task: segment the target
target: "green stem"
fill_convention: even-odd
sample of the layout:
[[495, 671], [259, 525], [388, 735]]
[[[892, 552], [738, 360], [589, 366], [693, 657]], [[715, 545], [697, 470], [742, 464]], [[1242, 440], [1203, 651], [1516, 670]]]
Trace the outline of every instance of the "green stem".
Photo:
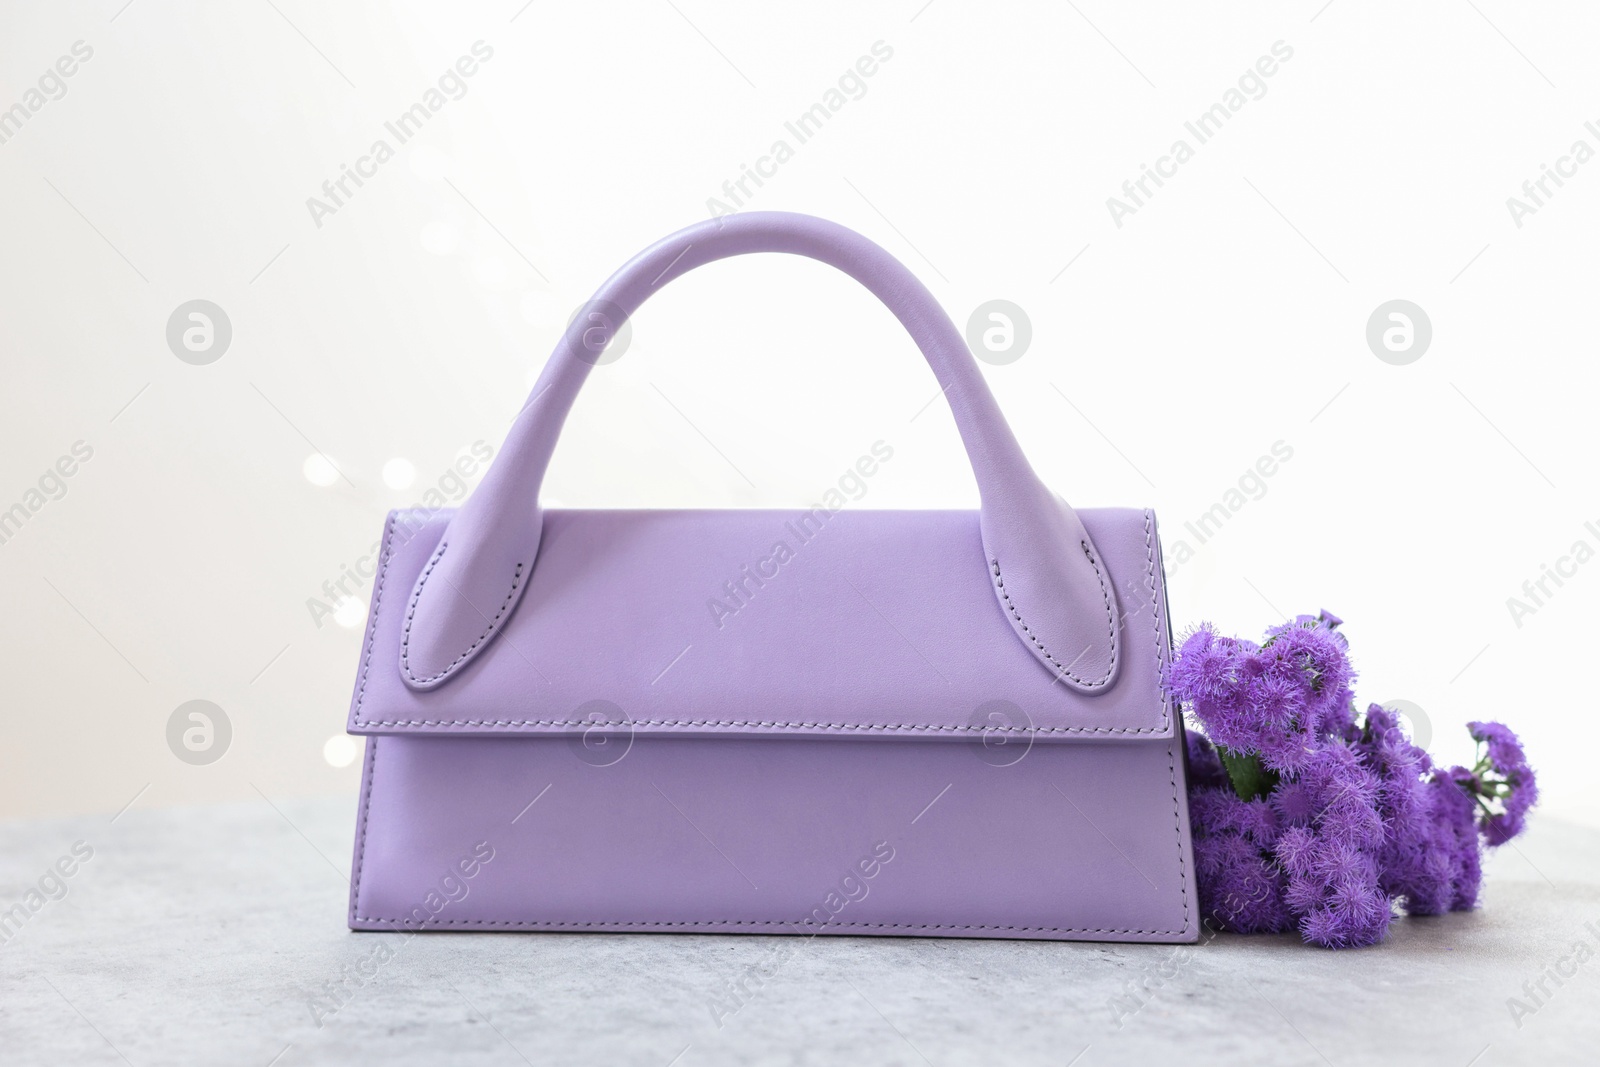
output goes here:
[[1218, 744], [1216, 749], [1233, 788], [1242, 799], [1250, 800], [1266, 796], [1278, 783], [1278, 774], [1264, 767], [1258, 754], [1246, 752], [1237, 752]]

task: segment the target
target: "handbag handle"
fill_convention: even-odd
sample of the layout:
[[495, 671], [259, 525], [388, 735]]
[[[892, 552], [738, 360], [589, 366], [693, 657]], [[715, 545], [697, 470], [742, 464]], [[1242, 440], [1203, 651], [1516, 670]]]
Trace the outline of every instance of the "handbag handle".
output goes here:
[[565, 419], [591, 368], [621, 323], [661, 286], [703, 264], [745, 253], [776, 252], [805, 256], [831, 265], [859, 281], [891, 310], [916, 342], [933, 370], [954, 415], [980, 489], [982, 558], [975, 553], [971, 565], [986, 568], [1000, 607], [1020, 639], [1057, 680], [1082, 693], [1104, 692], [1116, 679], [1119, 640], [1113, 589], [1092, 542], [1074, 510], [1042, 484], [1028, 463], [957, 329], [922, 282], [883, 248], [843, 226], [798, 213], [756, 212], [714, 219], [686, 228], [646, 249], [612, 276], [566, 330], [480, 486], [453, 517], [413, 590], [399, 664], [406, 685], [422, 691], [446, 683], [487, 646], [515, 610], [534, 567], [542, 528], [539, 490]]

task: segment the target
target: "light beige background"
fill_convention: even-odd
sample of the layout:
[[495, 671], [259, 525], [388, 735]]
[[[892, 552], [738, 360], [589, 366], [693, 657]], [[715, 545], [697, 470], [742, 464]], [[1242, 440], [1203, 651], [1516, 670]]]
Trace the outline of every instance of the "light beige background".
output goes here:
[[[1174, 617], [1253, 634], [1285, 613], [1328, 607], [1348, 618], [1364, 699], [1418, 704], [1445, 759], [1466, 758], [1465, 720], [1502, 717], [1524, 733], [1552, 810], [1597, 823], [1590, 676], [1600, 562], [1586, 565], [1518, 628], [1505, 602], [1600, 522], [1593, 463], [1595, 238], [1600, 162], [1588, 164], [1518, 229], [1505, 202], [1600, 119], [1594, 12], [1579, 4], [1278, 2], [1139, 13], [1106, 2], [750, 5], [682, 0], [596, 5], [102, 2], [0, 7], [0, 109], [18, 101], [79, 40], [94, 56], [0, 150], [1, 509], [18, 502], [78, 440], [94, 454], [0, 551], [0, 815], [17, 816], [355, 790], [359, 764], [339, 741], [361, 632], [307, 609], [376, 538], [386, 509], [416, 503], [476, 440], [494, 449], [567, 317], [611, 270], [644, 245], [689, 222], [880, 40], [894, 55], [750, 203], [812, 212], [860, 229], [905, 258], [962, 324], [980, 302], [1003, 297], [1028, 310], [1034, 345], [1018, 362], [985, 373], [1036, 465], [1074, 503], [1155, 505], [1169, 548], [1279, 440], [1294, 458], [1170, 579]], [[976, 492], [950, 421], [914, 348], [862, 291], [814, 263], [746, 259], [701, 270], [641, 312], [627, 356], [595, 374], [571, 421], [548, 486], [567, 505], [781, 506], [807, 504], [877, 438], [897, 450], [860, 506], [973, 505]], [[316, 226], [306, 204], [480, 39], [494, 56], [345, 206]], [[1294, 57], [1120, 229], [1105, 205], [1281, 39]], [[1410, 367], [1380, 363], [1363, 339], [1368, 314], [1393, 297], [1417, 301], [1433, 319], [1432, 348]], [[212, 366], [180, 363], [164, 341], [172, 309], [196, 297], [217, 302], [232, 320], [232, 347]], [[188, 767], [167, 749], [168, 716], [197, 697], [225, 708], [235, 735], [220, 762]], [[309, 479], [324, 453], [343, 475], [322, 486]], [[395, 458], [415, 468], [413, 482], [383, 477]]]

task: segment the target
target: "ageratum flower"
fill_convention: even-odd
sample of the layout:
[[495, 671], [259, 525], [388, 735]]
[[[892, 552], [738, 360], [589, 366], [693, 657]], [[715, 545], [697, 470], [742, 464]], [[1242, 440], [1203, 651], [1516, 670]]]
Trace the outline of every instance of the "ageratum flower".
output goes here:
[[1293, 824], [1279, 841], [1276, 858], [1288, 876], [1285, 901], [1305, 940], [1327, 947], [1350, 947], [1375, 943], [1383, 938], [1391, 915], [1388, 897], [1380, 885], [1379, 868], [1385, 828], [1376, 808], [1381, 783], [1345, 741], [1335, 738], [1325, 739], [1288, 784], [1294, 797], [1288, 812]]
[[1169, 686], [1215, 743], [1231, 751], [1259, 754], [1262, 764], [1273, 773], [1295, 771], [1306, 763], [1324, 736], [1346, 734], [1353, 722], [1350, 687], [1353, 677], [1343, 637], [1330, 628], [1340, 620], [1325, 614], [1321, 617], [1304, 616], [1268, 631], [1264, 644], [1220, 636], [1210, 624], [1202, 624], [1186, 639], [1169, 671]]
[[1222, 636], [1204, 624], [1186, 640], [1168, 671], [1168, 687], [1209, 736], [1187, 731], [1190, 806], [1201, 908], [1209, 924], [1238, 932], [1280, 932], [1297, 927], [1305, 941], [1329, 947], [1369, 946], [1383, 938], [1396, 905], [1413, 915], [1433, 915], [1475, 907], [1480, 889], [1482, 842], [1500, 845], [1521, 831], [1538, 794], [1535, 777], [1516, 735], [1500, 723], [1470, 723], [1481, 754], [1474, 768], [1441, 769], [1408, 737], [1395, 714], [1376, 704], [1356, 716], [1347, 641], [1335, 631], [1341, 620], [1326, 613], [1301, 617], [1268, 631], [1262, 644]]
[[1213, 927], [1244, 933], [1282, 932], [1293, 928], [1293, 919], [1283, 904], [1284, 876], [1274, 863], [1272, 848], [1278, 836], [1278, 819], [1265, 800], [1244, 800], [1234, 791], [1210, 742], [1196, 733], [1187, 734], [1191, 773], [1189, 798], [1201, 911]]
[[1483, 817], [1479, 824], [1486, 841], [1493, 846], [1503, 844], [1519, 834], [1524, 827], [1527, 813], [1538, 799], [1536, 776], [1527, 762], [1520, 740], [1509, 728], [1498, 722], [1473, 722], [1468, 724], [1469, 733], [1485, 749], [1472, 773], [1476, 794], [1483, 798]]

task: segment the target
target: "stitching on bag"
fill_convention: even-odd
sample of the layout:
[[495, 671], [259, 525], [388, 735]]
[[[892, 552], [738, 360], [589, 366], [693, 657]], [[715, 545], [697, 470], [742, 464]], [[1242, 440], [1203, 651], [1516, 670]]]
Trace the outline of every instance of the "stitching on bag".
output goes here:
[[1146, 583], [1149, 590], [1153, 621], [1153, 639], [1158, 689], [1162, 695], [1162, 731], [1171, 727], [1170, 705], [1164, 685], [1164, 656], [1162, 650], [1162, 614], [1160, 610], [1160, 595], [1157, 585], [1157, 565], [1154, 534], [1154, 512], [1148, 508], [1144, 512], [1144, 520], [1147, 557]]
[[364, 793], [361, 806], [360, 821], [360, 840], [356, 858], [352, 887], [350, 913], [352, 917], [358, 921], [367, 921], [359, 914], [360, 906], [359, 895], [363, 871], [369, 821], [370, 801], [374, 785], [376, 758], [378, 749], [377, 738], [373, 737], [368, 742], [369, 749], [364, 770]]
[[419, 579], [408, 609], [401, 644], [401, 668], [406, 677], [415, 683], [424, 684], [436, 681], [448, 675], [471, 655], [473, 651], [489, 637], [497, 623], [511, 605], [521, 580], [524, 564], [519, 562], [516, 566], [510, 588], [499, 609], [486, 628], [464, 651], [437, 673], [425, 678], [417, 678], [411, 671], [409, 665], [409, 638], [415, 613], [423, 588], [448, 545], [442, 539]]
[[1098, 680], [1092, 681], [1081, 678], [1068, 667], [1057, 660], [1038, 637], [1025, 623], [1010, 595], [1006, 593], [998, 559], [990, 559], [994, 583], [1008, 611], [1021, 631], [1047, 661], [1078, 684], [1087, 688], [1098, 688], [1109, 683], [1116, 670], [1119, 648], [1115, 633], [1115, 613], [1104, 577], [1098, 562], [1088, 543], [1085, 539], [1080, 544], [1099, 581], [1108, 617], [1108, 628], [1111, 651], [1111, 656], [1106, 673]]
[[[1162, 631], [1162, 605], [1156, 581], [1157, 568], [1153, 530], [1154, 518], [1153, 511], [1147, 508], [1144, 513], [1148, 566], [1147, 574], [1151, 596], [1155, 668], [1158, 691], [1162, 698], [1164, 724], [1170, 721], [1170, 698], [1167, 693], [1163, 677], [1166, 657], [1163, 652]], [[1174, 825], [1180, 877], [1180, 888], [1184, 917], [1182, 933], [1188, 934], [1192, 926], [1187, 884], [1187, 876], [1178, 789], [1175, 770], [1177, 749], [1182, 732], [1175, 728], [1169, 744], [1169, 781], [1171, 785], [1174, 813]]]
[[[874, 730], [1013, 732], [1032, 734], [1059, 733], [1100, 733], [1104, 734], [1161, 733], [1166, 727], [995, 726], [973, 725], [898, 723], [841, 723], [734, 720], [631, 720], [633, 726], [805, 728], [810, 729]], [[545, 720], [384, 720], [380, 721], [358, 720], [358, 726], [464, 726], [487, 727], [526, 726], [595, 726], [592, 720], [549, 719]]]
[[359, 683], [354, 702], [353, 719], [357, 724], [361, 724], [359, 713], [364, 697], [375, 645], [375, 639], [387, 571], [392, 554], [391, 549], [393, 533], [397, 522], [398, 514], [392, 511], [386, 525], [379, 572], [376, 580], [373, 603], [367, 633], [367, 639]]
[[[1169, 742], [1169, 781], [1172, 791], [1174, 823], [1184, 921], [1179, 930], [1045, 927], [990, 925], [868, 923], [821, 924], [746, 920], [659, 922], [554, 922], [475, 920], [438, 920], [434, 923], [479, 928], [491, 927], [555, 929], [656, 929], [714, 927], [789, 928], [812, 925], [870, 929], [921, 930], [984, 930], [1070, 934], [1118, 934], [1160, 936], [1182, 936], [1193, 932], [1176, 773], [1176, 751], [1179, 738], [1175, 735]], [[406, 920], [359, 915], [359, 895], [363, 872], [379, 738], [373, 736], [364, 777], [365, 786], [360, 823], [360, 839], [354, 875], [351, 914], [356, 922], [402, 923]], [[1159, 686], [1164, 664], [1161, 637], [1162, 612], [1156, 582], [1156, 565], [1153, 534], [1153, 511], [1145, 509], [1145, 523], [1149, 582], [1152, 596], [1153, 639], [1155, 647], [1155, 670]], [[1164, 719], [1171, 708], [1162, 686]], [[386, 564], [379, 573], [380, 595]], [[374, 600], [374, 621], [378, 601]]]
[[1186, 864], [1184, 860], [1182, 830], [1178, 801], [1178, 792], [1175, 769], [1177, 744], [1177, 738], [1173, 738], [1169, 746], [1169, 779], [1172, 789], [1174, 809], [1174, 825], [1180, 875], [1180, 890], [1184, 917], [1183, 929], [1186, 933], [1191, 926], [1190, 909], [1187, 887]]
[[[823, 929], [848, 927], [878, 929], [935, 930], [997, 930], [1026, 932], [1173, 935], [1188, 933], [1188, 928], [1177, 930], [1086, 928], [982, 924], [927, 924], [855, 922], [819, 923], [808, 920], [783, 921], [753, 920], [653, 921], [586, 922], [437, 919], [417, 923], [417, 930], [439, 925], [530, 927], [544, 929], [565, 928], [646, 927], [653, 928], [714, 926], [719, 927], [733, 926], [790, 928], [814, 926]], [[409, 920], [357, 916], [357, 921], [370, 922], [404, 923]]]

